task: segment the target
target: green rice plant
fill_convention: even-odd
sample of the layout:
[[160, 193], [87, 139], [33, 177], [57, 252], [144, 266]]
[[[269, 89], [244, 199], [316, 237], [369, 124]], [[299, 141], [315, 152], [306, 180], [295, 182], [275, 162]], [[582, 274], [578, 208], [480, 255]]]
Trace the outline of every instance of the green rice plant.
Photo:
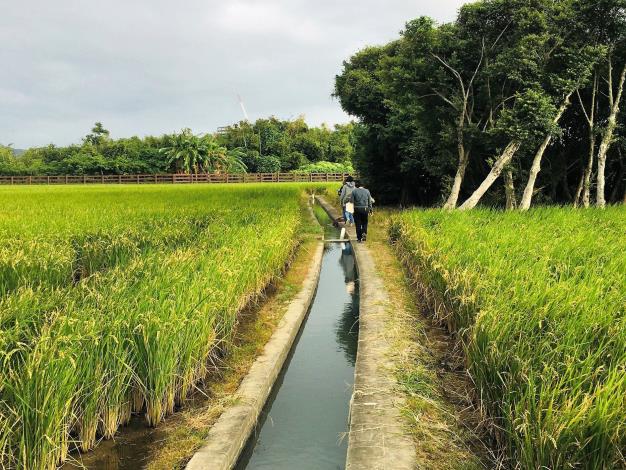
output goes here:
[[[49, 469], [66, 459], [69, 448], [76, 446], [86, 451], [94, 446], [99, 436], [109, 439], [130, 417], [131, 411], [144, 411], [148, 425], [155, 425], [182, 402], [196, 383], [205, 377], [215, 354], [229, 346], [240, 310], [260, 295], [273, 278], [280, 275], [298, 242], [303, 185], [249, 185], [237, 187], [208, 186], [129, 188], [32, 188], [18, 203], [12, 199], [0, 212], [0, 238], [16, 245], [35, 247], [23, 256], [26, 264], [35, 268], [22, 270], [17, 282], [0, 295], [0, 357], [3, 365], [0, 386], [0, 449], [4, 449], [1, 462], [9, 468]], [[29, 256], [46, 245], [52, 260], [58, 253], [64, 275], [58, 278], [45, 265], [31, 262]], [[47, 203], [46, 219], [39, 205]], [[2, 427], [5, 422], [13, 423], [10, 429]]]
[[71, 277], [74, 258], [74, 253], [69, 245], [61, 246], [50, 241], [41, 239], [10, 239], [1, 241], [0, 248], [0, 297], [3, 297], [20, 286], [38, 287], [45, 283], [52, 286], [59, 286], [71, 281]]
[[[0, 401], [0, 466], [3, 470], [12, 466], [12, 458], [10, 450], [11, 438], [11, 411], [4, 401]], [[2, 388], [5, 381], [3, 371], [0, 371], [0, 393], [2, 393]]]
[[45, 327], [62, 311], [68, 300], [66, 291], [43, 289], [22, 289], [19, 295], [10, 296], [4, 299], [0, 299], [0, 364], [5, 371], [21, 367], [30, 351], [34, 348]]
[[133, 258], [151, 250], [188, 244], [208, 225], [210, 220], [214, 223], [221, 215], [215, 212], [197, 217], [174, 214], [166, 219], [150, 219], [141, 222], [133, 221], [136, 225], [130, 227], [104, 228], [65, 239], [53, 237], [49, 238], [41, 237], [30, 239], [9, 238], [0, 249], [0, 297], [5, 296], [12, 291], [20, 287], [62, 287], [85, 278], [97, 272], [126, 264]]
[[579, 211], [555, 208], [540, 208], [525, 214], [483, 210], [466, 213], [431, 211], [409, 211], [395, 216], [390, 229], [400, 255], [419, 281], [430, 288], [430, 302], [438, 318], [456, 333], [464, 348], [469, 372], [477, 386], [477, 395], [494, 423], [494, 434], [509, 458], [512, 467], [561, 469], [570, 468], [606, 469], [624, 466], [626, 398], [626, 211], [622, 206], [603, 210]]
[[59, 345], [69, 338], [51, 336], [44, 332], [37, 344], [20, 369], [9, 370], [4, 378], [3, 399], [8, 404], [18, 421], [12, 424], [17, 427], [11, 434], [10, 448], [13, 453], [12, 458], [18, 468], [55, 469], [58, 463], [66, 459], [69, 446], [68, 442], [72, 404], [75, 397], [76, 369], [76, 358], [66, 354], [65, 349]]

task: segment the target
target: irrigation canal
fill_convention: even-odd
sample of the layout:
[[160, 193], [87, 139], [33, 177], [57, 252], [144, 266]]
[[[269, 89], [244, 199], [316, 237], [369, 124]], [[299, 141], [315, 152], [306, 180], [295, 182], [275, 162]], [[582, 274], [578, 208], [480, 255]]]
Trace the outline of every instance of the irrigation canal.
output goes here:
[[[255, 432], [251, 437], [239, 460], [236, 470], [269, 469], [283, 470], [292, 469], [343, 469], [345, 465], [349, 416], [349, 403], [352, 392], [357, 348], [359, 301], [354, 255], [350, 244], [328, 243], [324, 253], [318, 288], [307, 318], [268, 400]], [[334, 233], [326, 233], [327, 238], [338, 235]]]
[[[279, 470], [296, 469], [336, 470], [344, 468], [348, 441], [349, 405], [353, 387], [358, 338], [359, 294], [354, 254], [349, 243], [328, 243], [325, 248], [318, 287], [312, 305], [273, 389], [255, 429], [239, 459], [236, 470], [269, 469]], [[114, 440], [101, 442], [95, 450], [78, 458], [80, 465], [65, 464], [64, 469], [85, 468], [92, 470], [135, 470], [143, 468], [150, 460], [151, 448], [165, 437], [158, 429], [148, 430], [137, 416]], [[325, 239], [337, 239], [340, 232], [330, 224], [330, 219], [316, 210], [317, 217], [325, 227]]]

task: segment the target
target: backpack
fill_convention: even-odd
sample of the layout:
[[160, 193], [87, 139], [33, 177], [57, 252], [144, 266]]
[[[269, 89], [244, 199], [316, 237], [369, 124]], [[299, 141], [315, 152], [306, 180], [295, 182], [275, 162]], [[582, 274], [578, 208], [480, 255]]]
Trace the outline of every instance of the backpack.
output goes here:
[[350, 199], [350, 197], [355, 188], [353, 185], [345, 185], [345, 191], [344, 198], [341, 202], [341, 203], [348, 202]]

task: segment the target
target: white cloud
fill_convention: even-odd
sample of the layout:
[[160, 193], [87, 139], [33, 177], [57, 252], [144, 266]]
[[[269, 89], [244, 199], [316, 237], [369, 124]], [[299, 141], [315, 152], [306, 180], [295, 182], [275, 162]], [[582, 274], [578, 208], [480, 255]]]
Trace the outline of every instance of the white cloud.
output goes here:
[[209, 131], [242, 118], [236, 94], [242, 94], [251, 119], [272, 115], [287, 119], [303, 113], [312, 124], [341, 122], [349, 119], [331, 96], [335, 74], [340, 73], [342, 61], [364, 45], [384, 43], [396, 37], [406, 21], [421, 15], [430, 15], [442, 21], [451, 20], [463, 0], [301, 0], [185, 0], [178, 2], [167, 0], [110, 0], [102, 5], [76, 0], [30, 0], [26, 2], [0, 0], [0, 60], [5, 70], [0, 76], [0, 142], [14, 142], [17, 148], [50, 143], [65, 144], [79, 141], [95, 121], [102, 121], [115, 137], [169, 132], [189, 126], [197, 132]]
[[285, 6], [278, 3], [240, 0], [225, 3], [217, 9], [216, 24], [223, 30], [246, 35], [270, 35], [279, 37], [290, 38], [294, 40], [306, 42], [316, 42], [323, 38], [323, 30], [315, 21], [302, 15], [297, 15], [289, 11]]
[[6, 89], [0, 88], [0, 108], [6, 106], [18, 105], [27, 103], [30, 99], [27, 95], [20, 91], [16, 90]]

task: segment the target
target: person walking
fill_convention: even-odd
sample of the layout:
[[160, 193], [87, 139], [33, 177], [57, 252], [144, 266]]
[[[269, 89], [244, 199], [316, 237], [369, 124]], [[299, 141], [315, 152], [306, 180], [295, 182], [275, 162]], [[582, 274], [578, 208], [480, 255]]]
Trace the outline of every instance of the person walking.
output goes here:
[[360, 242], [365, 242], [367, 237], [368, 218], [373, 209], [373, 199], [369, 191], [363, 187], [360, 181], [355, 181], [355, 187], [350, 196], [350, 200], [354, 205], [354, 219], [356, 227], [357, 241]]
[[354, 208], [349, 206], [353, 203], [350, 201], [350, 197], [355, 188], [355, 184], [352, 176], [348, 176], [345, 181], [345, 182], [340, 191], [339, 197], [343, 212], [344, 220], [345, 223], [350, 225], [354, 224], [354, 218], [353, 216]]

